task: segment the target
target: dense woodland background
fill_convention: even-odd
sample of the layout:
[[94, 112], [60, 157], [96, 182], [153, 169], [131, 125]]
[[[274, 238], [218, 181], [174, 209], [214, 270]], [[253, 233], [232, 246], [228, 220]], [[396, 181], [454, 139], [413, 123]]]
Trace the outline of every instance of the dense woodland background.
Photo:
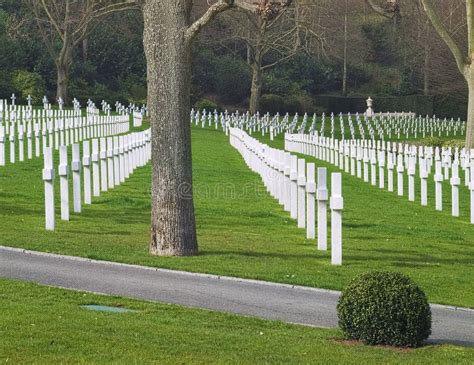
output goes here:
[[[375, 98], [375, 111], [413, 111], [423, 114], [435, 114], [441, 117], [466, 117], [467, 87], [449, 51], [431, 26], [417, 0], [404, 0], [400, 2], [401, 18], [397, 20], [384, 17], [376, 13], [362, 0], [300, 0], [270, 27], [263, 29], [250, 14], [236, 10], [220, 14], [195, 42], [193, 66], [192, 103], [199, 107], [247, 110], [257, 75], [261, 80], [261, 86], [258, 111], [263, 112], [318, 113], [363, 111], [367, 96]], [[146, 102], [146, 66], [143, 48], [143, 18], [139, 11], [126, 11], [104, 18], [75, 49], [68, 87], [69, 95], [83, 102], [89, 98], [99, 103], [101, 100], [142, 103]], [[38, 104], [44, 94], [52, 100], [56, 97], [56, 71], [54, 62], [45, 46], [34, 15], [26, 3], [16, 0], [0, 0], [0, 98], [7, 99], [14, 93], [23, 100], [30, 94]], [[458, 0], [435, 0], [444, 22], [455, 37], [466, 37], [465, 2]], [[206, 0], [198, 0], [194, 10], [197, 17], [206, 6]]]

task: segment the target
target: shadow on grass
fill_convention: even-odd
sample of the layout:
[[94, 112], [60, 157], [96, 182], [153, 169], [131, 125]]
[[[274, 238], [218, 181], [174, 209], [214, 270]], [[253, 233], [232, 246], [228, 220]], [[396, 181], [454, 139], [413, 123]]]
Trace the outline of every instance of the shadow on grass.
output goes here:
[[377, 226], [378, 225], [365, 223], [361, 224], [353, 223], [343, 222], [343, 227], [352, 228], [369, 228]]
[[422, 346], [424, 347], [431, 346], [437, 346], [450, 344], [453, 345], [468, 347], [474, 347], [474, 341], [458, 340], [440, 339], [436, 339], [438, 340], [429, 340], [426, 342], [426, 346]]
[[[392, 265], [396, 267], [405, 267], [409, 268], [424, 267], [431, 267], [441, 265], [457, 265], [459, 264], [470, 265], [474, 264], [474, 259], [462, 259], [458, 258], [448, 259], [438, 257], [422, 255], [399, 255], [395, 256], [391, 255], [384, 255], [383, 250], [378, 250], [380, 256], [384, 256], [383, 259], [387, 264], [386, 266]], [[346, 254], [344, 257], [346, 261], [358, 262], [366, 262], [371, 260], [371, 258], [367, 256], [363, 255], [356, 255]]]
[[61, 230], [61, 233], [76, 235], [77, 234], [92, 236], [98, 235], [102, 235], [107, 236], [107, 235], [122, 236], [130, 236], [136, 232], [128, 231], [106, 230], [96, 230], [92, 231], [92, 230], [87, 231], [83, 230], [65, 229], [66, 230]]
[[443, 346], [444, 345], [453, 345], [467, 347], [474, 347], [474, 341], [443, 339], [439, 339], [433, 340], [429, 339], [423, 343], [423, 345], [417, 348], [399, 347], [392, 346], [386, 345], [366, 345], [363, 341], [347, 339], [341, 336], [342, 337], [332, 337], [329, 339], [341, 345], [350, 346], [371, 347], [384, 349], [396, 352], [409, 352], [414, 351], [418, 349], [424, 349]]
[[[228, 256], [260, 258], [275, 258], [284, 259], [288, 258], [305, 259], [310, 259], [321, 258], [324, 256], [319, 256], [307, 254], [290, 254], [284, 253], [280, 254], [276, 253], [241, 251], [228, 251], [206, 250], [201, 250], [198, 256]], [[314, 253], [316, 254], [317, 252], [315, 249]]]

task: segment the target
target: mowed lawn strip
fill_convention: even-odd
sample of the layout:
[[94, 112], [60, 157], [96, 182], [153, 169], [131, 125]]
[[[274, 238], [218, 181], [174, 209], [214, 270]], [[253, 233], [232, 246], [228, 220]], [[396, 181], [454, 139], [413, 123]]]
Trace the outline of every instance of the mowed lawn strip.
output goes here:
[[[366, 271], [377, 270], [401, 271], [412, 277], [427, 292], [430, 302], [470, 307], [474, 307], [472, 280], [474, 276], [474, 227], [470, 225], [467, 217], [465, 197], [461, 206], [462, 218], [451, 218], [448, 205], [442, 213], [434, 211], [433, 194], [430, 189], [430, 207], [425, 207], [369, 185], [354, 177], [343, 174], [343, 192], [345, 203], [343, 218], [343, 267], [330, 266], [330, 252], [317, 251], [315, 241], [306, 240], [306, 231], [296, 228], [296, 224], [275, 200], [267, 194], [258, 176], [249, 170], [238, 153], [229, 144], [227, 137], [220, 130], [193, 128], [194, 185], [200, 256], [188, 258], [168, 258], [152, 257], [148, 253], [150, 211], [150, 166], [140, 168], [122, 185], [93, 199], [93, 206], [83, 206], [82, 214], [72, 214], [70, 223], [59, 221], [59, 195], [57, 195], [57, 228], [55, 232], [46, 232], [44, 226], [43, 183], [41, 179], [42, 159], [0, 167], [0, 244], [28, 249], [167, 268], [232, 276], [334, 289], [341, 289], [356, 275]], [[451, 192], [445, 188], [445, 202]], [[327, 166], [321, 162], [317, 162], [317, 166]]]
[[[95, 363], [226, 364], [232, 363], [247, 364], [276, 363], [288, 364], [341, 363], [394, 364], [411, 363], [422, 364], [445, 363], [468, 364], [474, 355], [474, 349], [447, 345], [428, 346], [413, 350], [399, 350], [388, 348], [365, 346], [359, 343], [344, 343], [339, 331], [313, 328], [202, 310], [184, 308], [179, 306], [160, 304], [58, 289], [13, 281], [0, 280], [0, 362], [17, 364], [86, 363]], [[110, 313], [85, 310], [82, 306], [91, 304], [126, 308], [134, 311], [125, 313]]]

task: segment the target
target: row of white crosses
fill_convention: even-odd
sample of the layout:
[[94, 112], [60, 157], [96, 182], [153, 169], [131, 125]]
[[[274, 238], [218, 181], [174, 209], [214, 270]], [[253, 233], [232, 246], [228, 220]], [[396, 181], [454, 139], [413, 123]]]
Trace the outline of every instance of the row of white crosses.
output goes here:
[[[8, 101], [0, 99], [0, 112], [4, 109], [10, 110], [15, 108], [16, 104], [15, 105], [16, 95], [12, 94], [11, 100], [12, 102], [8, 108]], [[42, 100], [44, 110], [52, 110], [52, 107], [48, 99], [45, 95]], [[33, 98], [29, 94], [26, 99], [28, 109], [32, 110], [32, 104]], [[61, 112], [64, 108], [64, 101], [60, 96], [57, 101], [59, 109]], [[73, 106], [74, 106], [74, 110], [80, 109], [80, 103], [75, 97], [72, 102]]]
[[[81, 213], [83, 201], [86, 205], [92, 204], [92, 197], [99, 197], [101, 193], [110, 190], [124, 182], [134, 171], [138, 167], [144, 166], [151, 158], [150, 130], [125, 135], [82, 141], [82, 160], [80, 148], [81, 144], [77, 143], [72, 144], [71, 164], [69, 164], [68, 146], [62, 144], [59, 149], [59, 159], [58, 172], [60, 183], [61, 220], [69, 221], [70, 215], [69, 183], [70, 169], [72, 173], [73, 193], [73, 213]], [[43, 177], [45, 189], [45, 224], [46, 230], [55, 230], [55, 207], [54, 184], [55, 173], [52, 147], [45, 147], [44, 152], [44, 164]], [[83, 184], [81, 189], [81, 179]]]
[[[239, 128], [229, 128], [230, 144], [240, 152], [249, 168], [260, 175], [268, 191], [290, 214], [291, 218], [296, 220], [298, 228], [306, 228], [307, 239], [315, 239], [316, 233], [315, 221], [317, 220], [317, 241], [319, 250], [327, 250], [327, 206], [329, 200], [331, 212], [331, 261], [333, 265], [342, 265], [342, 214], [343, 206], [341, 173], [335, 173], [331, 174], [331, 196], [330, 201], [327, 186], [327, 168], [317, 168], [317, 181], [315, 163], [308, 163], [303, 159], [298, 159], [296, 155], [274, 148], [260, 142]], [[315, 213], [317, 209], [317, 219]]]
[[[201, 111], [192, 109], [190, 119], [192, 124], [199, 125], [203, 128], [214, 125], [215, 129], [221, 128], [228, 135], [230, 127], [245, 129], [252, 135], [252, 133], [259, 132], [264, 136], [268, 133], [273, 142], [274, 137], [290, 128], [289, 123], [289, 116], [287, 113], [280, 122], [280, 116], [278, 113], [272, 118], [269, 113], [261, 116], [258, 112], [254, 115], [251, 116], [249, 112], [240, 115], [238, 111], [230, 115], [227, 111], [219, 113], [215, 110], [211, 112], [206, 111], [205, 109]], [[296, 125], [299, 116], [296, 114], [291, 125], [291, 126]]]
[[442, 185], [443, 181], [449, 181], [451, 186], [452, 216], [459, 217], [459, 190], [461, 185], [460, 170], [464, 170], [464, 185], [470, 190], [471, 202], [471, 223], [474, 223], [474, 150], [470, 151], [447, 148], [435, 148], [423, 146], [412, 146], [405, 144], [392, 142], [359, 140], [338, 140], [317, 135], [299, 134], [286, 134], [285, 139], [285, 149], [291, 152], [296, 152], [309, 155], [337, 166], [346, 172], [382, 189], [386, 188], [391, 192], [395, 192], [395, 175], [397, 196], [404, 196], [404, 179], [408, 178], [408, 201], [415, 201], [415, 179], [417, 170], [420, 181], [420, 203], [424, 206], [428, 205], [428, 179], [431, 174], [435, 184], [435, 209], [439, 211], [443, 210], [442, 199], [443, 192]]
[[[339, 123], [341, 127], [339, 135], [343, 140], [346, 136], [345, 131], [345, 126], [349, 126], [349, 138], [356, 139], [357, 132], [361, 139], [378, 139], [382, 140], [395, 138], [399, 139], [403, 139], [423, 137], [453, 137], [465, 135], [466, 123], [461, 121], [452, 119], [449, 122], [447, 119], [441, 120], [435, 116], [429, 117], [416, 116], [414, 113], [380, 113], [370, 117], [356, 113], [353, 116], [350, 112], [345, 115], [339, 112]], [[331, 112], [330, 119], [331, 130], [327, 134], [325, 128], [325, 123], [326, 117], [323, 112], [321, 119], [321, 127], [319, 131], [319, 136], [328, 136], [332, 138], [339, 137], [335, 133], [335, 115]], [[288, 130], [288, 132], [293, 134], [294, 130]], [[313, 128], [309, 133], [315, 132]], [[298, 130], [298, 133], [303, 133], [303, 131]]]
[[26, 108], [20, 107], [5, 114], [6, 118], [0, 121], [0, 166], [6, 165], [6, 143], [9, 143], [10, 156], [9, 163], [15, 163], [17, 154], [19, 161], [25, 161], [25, 146], [28, 159], [32, 159], [34, 150], [34, 156], [39, 157], [43, 147], [54, 147], [57, 151], [60, 145], [67, 145], [80, 142], [84, 140], [127, 133], [130, 127], [128, 116], [96, 116], [80, 117], [80, 111], [70, 110], [33, 110]]
[[[330, 117], [330, 123], [326, 123], [327, 117], [323, 112], [318, 126], [317, 114], [313, 115], [312, 122], [308, 129], [309, 116], [305, 113], [301, 124], [297, 113], [291, 118], [288, 113], [282, 118], [277, 114], [271, 118], [269, 113], [262, 115], [258, 112], [251, 116], [249, 112], [241, 114], [237, 111], [231, 114], [227, 112], [221, 113], [205, 111], [201, 112], [192, 110], [191, 119], [195, 124], [210, 127], [213, 122], [217, 130], [219, 123], [225, 130], [225, 123], [228, 128], [233, 127], [240, 128], [247, 131], [251, 135], [256, 132], [261, 132], [263, 137], [269, 133], [271, 141], [276, 136], [282, 133], [303, 133], [308, 132], [312, 134], [318, 132], [320, 136], [339, 137], [336, 133], [336, 124], [340, 125], [339, 135], [344, 139], [346, 135], [346, 127], [350, 138], [355, 140], [358, 135], [362, 139], [370, 139], [383, 140], [395, 138], [402, 139], [424, 137], [443, 137], [447, 136], [456, 137], [465, 135], [466, 123], [460, 120], [441, 120], [435, 116], [429, 117], [416, 116], [412, 113], [380, 113], [370, 117], [357, 113], [353, 115], [349, 113], [345, 115], [339, 113], [339, 122], [336, 121], [336, 116], [332, 113]], [[327, 125], [331, 126], [327, 132]]]
[[142, 117], [145, 116], [149, 116], [147, 106], [143, 104], [141, 107], [138, 106], [132, 103], [130, 103], [128, 107], [124, 105], [117, 101], [115, 104], [115, 110], [117, 113], [124, 114], [133, 114], [133, 112], [135, 112], [140, 113]]

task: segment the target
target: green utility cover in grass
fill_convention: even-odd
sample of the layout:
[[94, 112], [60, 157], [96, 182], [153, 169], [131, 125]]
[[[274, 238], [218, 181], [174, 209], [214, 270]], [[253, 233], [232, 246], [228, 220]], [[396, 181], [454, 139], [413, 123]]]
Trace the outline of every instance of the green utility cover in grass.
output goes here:
[[132, 312], [132, 310], [124, 308], [100, 305], [82, 305], [81, 307], [86, 309], [88, 310], [104, 312], [119, 313]]

